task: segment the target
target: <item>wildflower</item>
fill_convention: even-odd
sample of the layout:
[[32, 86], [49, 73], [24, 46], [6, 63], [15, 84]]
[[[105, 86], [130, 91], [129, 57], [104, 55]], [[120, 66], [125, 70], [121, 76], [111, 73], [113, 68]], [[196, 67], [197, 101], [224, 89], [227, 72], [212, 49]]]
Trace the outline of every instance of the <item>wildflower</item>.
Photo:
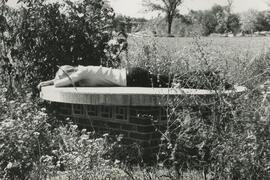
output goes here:
[[123, 138], [124, 137], [123, 134], [121, 134], [117, 137], [117, 141], [121, 141]]
[[109, 46], [117, 45], [118, 43], [115, 39], [111, 39], [108, 43]]
[[120, 162], [121, 161], [116, 159], [114, 163], [115, 164], [119, 164]]
[[74, 130], [75, 130], [79, 127], [76, 125], [71, 125], [71, 129]]
[[39, 115], [42, 116], [46, 116], [47, 114], [43, 112], [39, 112]]
[[95, 139], [95, 142], [98, 143], [102, 143], [103, 141], [103, 139], [102, 138], [99, 138]]
[[52, 159], [52, 156], [44, 155], [46, 156], [41, 156], [40, 161], [43, 162], [48, 162], [52, 161], [53, 157]]
[[22, 103], [20, 107], [23, 108], [28, 105], [26, 103]]
[[46, 111], [46, 108], [41, 108], [41, 111], [44, 112]]
[[93, 140], [91, 139], [89, 139], [86, 141], [88, 144], [93, 143]]
[[57, 161], [56, 166], [56, 167], [60, 167], [61, 165], [61, 161]]
[[3, 33], [4, 37], [9, 38], [10, 38], [10, 35], [7, 31]]
[[13, 165], [10, 161], [6, 167], [6, 169], [11, 169]]
[[86, 129], [82, 129], [81, 133], [84, 134], [85, 134], [87, 130]]
[[75, 35], [72, 35], [68, 38], [72, 39], [75, 38]]
[[26, 114], [26, 118], [32, 117], [30, 116], [33, 115], [29, 112]]
[[19, 140], [17, 141], [19, 144], [23, 144], [25, 142], [23, 140]]
[[170, 142], [167, 147], [167, 149], [172, 149], [172, 144]]
[[87, 140], [88, 139], [88, 135], [84, 135], [86, 134], [82, 135], [81, 135], [80, 139], [81, 137], [81, 140]]
[[15, 121], [11, 119], [7, 119], [6, 121], [3, 121], [3, 125], [5, 128], [9, 128], [14, 126]]
[[79, 13], [78, 16], [79, 18], [80, 16], [80, 18], [84, 16], [84, 14], [83, 13]]
[[33, 134], [37, 139], [40, 134], [39, 132], [38, 132], [34, 132]]
[[77, 164], [81, 162], [82, 161], [81, 157], [77, 157], [75, 160], [76, 165]]
[[7, 88], [3, 88], [2, 90], [4, 93], [8, 91]]
[[4, 104], [6, 102], [6, 98], [2, 97], [1, 100]]
[[27, 93], [26, 95], [27, 99], [30, 99], [32, 97], [32, 93]]

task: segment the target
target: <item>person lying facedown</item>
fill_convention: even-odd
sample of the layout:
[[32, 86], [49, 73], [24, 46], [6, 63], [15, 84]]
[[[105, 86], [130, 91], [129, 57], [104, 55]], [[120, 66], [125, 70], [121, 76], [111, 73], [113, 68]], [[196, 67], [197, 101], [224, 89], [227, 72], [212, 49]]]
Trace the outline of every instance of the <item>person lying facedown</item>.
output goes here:
[[114, 86], [123, 87], [159, 87], [168, 88], [172, 87], [177, 88], [205, 89], [231, 89], [233, 86], [229, 83], [216, 72], [206, 71], [199, 71], [189, 72], [184, 74], [174, 75], [170, 74], [166, 75], [162, 74], [152, 74], [149, 70], [139, 67], [134, 67], [118, 69], [110, 68], [99, 66], [81, 66], [81, 65], [74, 67], [69, 65], [65, 65], [60, 67], [56, 74], [55, 78], [52, 80], [41, 82], [38, 86], [39, 89], [44, 86], [53, 85], [56, 87], [65, 87], [69, 86], [82, 87], [116, 87]]

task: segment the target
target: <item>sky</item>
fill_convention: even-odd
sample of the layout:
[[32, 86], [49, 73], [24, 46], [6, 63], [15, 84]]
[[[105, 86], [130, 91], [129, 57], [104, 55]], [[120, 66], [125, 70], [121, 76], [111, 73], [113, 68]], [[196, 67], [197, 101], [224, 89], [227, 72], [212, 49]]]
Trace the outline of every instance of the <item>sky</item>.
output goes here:
[[[135, 17], [140, 18], [138, 17], [143, 17], [148, 19], [156, 17], [159, 14], [155, 13], [151, 13], [151, 12], [146, 13], [143, 6], [142, 0], [108, 0], [115, 11], [116, 13], [121, 14], [128, 16]], [[209, 9], [215, 4], [226, 5], [226, 0], [183, 0], [184, 2], [181, 8], [180, 7], [180, 11], [183, 14], [187, 13], [190, 10], [204, 10]], [[249, 9], [255, 9], [260, 11], [270, 9], [270, 6], [266, 5], [268, 1], [270, 4], [270, 0], [234, 0], [233, 7], [233, 12], [237, 13], [240, 12], [246, 11]], [[12, 6], [16, 4], [17, 0], [8, 0], [8, 4]]]

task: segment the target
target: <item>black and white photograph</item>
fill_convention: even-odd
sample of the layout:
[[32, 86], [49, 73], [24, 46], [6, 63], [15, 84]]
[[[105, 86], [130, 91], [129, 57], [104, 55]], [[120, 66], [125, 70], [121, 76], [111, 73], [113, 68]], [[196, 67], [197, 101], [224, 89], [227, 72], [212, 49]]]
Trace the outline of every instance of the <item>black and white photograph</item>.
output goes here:
[[0, 0], [0, 180], [270, 180], [270, 0]]

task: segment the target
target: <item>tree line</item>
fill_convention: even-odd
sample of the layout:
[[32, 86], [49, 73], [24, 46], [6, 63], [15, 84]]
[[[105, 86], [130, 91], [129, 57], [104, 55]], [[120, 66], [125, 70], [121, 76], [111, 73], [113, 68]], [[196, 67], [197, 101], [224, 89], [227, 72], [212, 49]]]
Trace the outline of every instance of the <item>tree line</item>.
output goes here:
[[[138, 29], [136, 25], [134, 29], [134, 24], [130, 23], [134, 18], [120, 16], [122, 21], [127, 23], [123, 24], [128, 32], [144, 30], [149, 30], [153, 32], [158, 35], [166, 35], [171, 36], [175, 35], [180, 36], [189, 36], [192, 34], [196, 33], [200, 35], [207, 36], [214, 33], [222, 34], [226, 34], [230, 33], [235, 35], [239, 33], [244, 34], [252, 34], [258, 31], [270, 31], [270, 11], [259, 11], [251, 9], [245, 12], [241, 13], [233, 13], [232, 8], [233, 4], [233, 0], [227, 0], [227, 5], [222, 6], [222, 5], [215, 4], [211, 9], [207, 10], [191, 10], [187, 15], [182, 15], [178, 8], [182, 5], [183, 0], [161, 0], [156, 2], [149, 0], [145, 0], [144, 3], [148, 10], [154, 11], [158, 11], [164, 14], [164, 16], [160, 16], [156, 18], [147, 21], [140, 19], [141, 24], [142, 28]], [[124, 18], [127, 21], [123, 21]]]

